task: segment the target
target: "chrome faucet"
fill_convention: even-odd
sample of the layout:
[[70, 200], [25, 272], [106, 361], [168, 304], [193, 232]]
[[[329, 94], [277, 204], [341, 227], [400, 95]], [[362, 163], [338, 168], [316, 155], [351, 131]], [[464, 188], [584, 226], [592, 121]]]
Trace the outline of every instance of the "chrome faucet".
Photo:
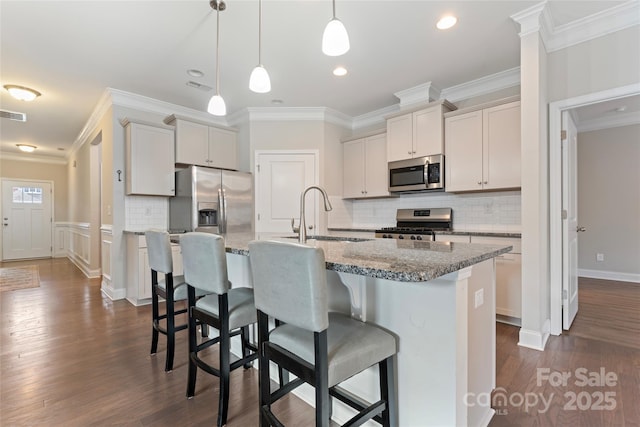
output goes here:
[[[326, 192], [324, 189], [318, 186], [310, 186], [303, 191], [301, 195], [300, 202], [300, 210], [299, 233], [299, 243], [306, 243], [307, 237], [306, 233], [305, 214], [305, 197], [307, 192], [313, 189], [320, 191], [323, 196], [324, 200], [324, 205], [325, 211], [331, 211], [332, 207]], [[293, 221], [292, 224], [293, 227]]]

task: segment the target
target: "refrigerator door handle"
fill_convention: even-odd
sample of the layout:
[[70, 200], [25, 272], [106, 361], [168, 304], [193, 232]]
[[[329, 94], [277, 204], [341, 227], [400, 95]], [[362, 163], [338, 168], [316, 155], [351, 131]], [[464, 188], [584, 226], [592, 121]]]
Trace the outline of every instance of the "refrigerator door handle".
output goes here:
[[226, 210], [227, 210], [225, 190], [223, 189], [218, 189], [218, 197], [220, 213], [219, 230], [220, 234], [225, 234], [227, 231], [227, 214]]

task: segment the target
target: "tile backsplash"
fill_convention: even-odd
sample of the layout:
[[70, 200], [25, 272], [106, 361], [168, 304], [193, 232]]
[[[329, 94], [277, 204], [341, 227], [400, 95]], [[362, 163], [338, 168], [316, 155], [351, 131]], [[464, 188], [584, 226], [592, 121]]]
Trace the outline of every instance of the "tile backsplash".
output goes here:
[[399, 197], [378, 199], [356, 200], [344, 200], [339, 196], [331, 196], [331, 202], [334, 208], [329, 214], [328, 224], [330, 228], [362, 228], [373, 229], [388, 226], [395, 226], [396, 221], [395, 217], [397, 208], [423, 208], [450, 207], [453, 211], [453, 226], [456, 231], [468, 231], [521, 232], [521, 194], [519, 190], [502, 192], [471, 193], [465, 194], [431, 193], [404, 194]]
[[133, 231], [143, 231], [152, 228], [163, 229], [167, 229], [168, 225], [168, 198], [164, 197], [150, 196], [127, 196], [125, 199], [125, 229]]

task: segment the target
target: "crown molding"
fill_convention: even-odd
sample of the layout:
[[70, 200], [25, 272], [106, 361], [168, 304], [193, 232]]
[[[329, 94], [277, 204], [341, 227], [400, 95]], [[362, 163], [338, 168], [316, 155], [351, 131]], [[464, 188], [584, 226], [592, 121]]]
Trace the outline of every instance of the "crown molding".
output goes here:
[[556, 51], [640, 24], [640, 3], [636, 0], [630, 0], [623, 3], [585, 17], [558, 26], [554, 25], [551, 11], [547, 5], [547, 1], [542, 2], [511, 16], [511, 19], [520, 24], [520, 30], [519, 37], [523, 37], [533, 33], [538, 32], [543, 41], [545, 48], [548, 53]]
[[68, 162], [66, 158], [53, 156], [41, 156], [29, 154], [30, 155], [22, 155], [22, 154], [4, 151], [0, 151], [0, 159], [4, 160], [8, 160], [30, 162], [44, 163], [60, 165], [67, 165]]
[[577, 126], [578, 132], [586, 132], [633, 125], [640, 125], [640, 112], [631, 112], [627, 113], [619, 114], [609, 116], [601, 117], [592, 120], [577, 122]]
[[335, 110], [325, 107], [250, 107], [246, 109], [249, 116], [249, 121], [323, 121], [352, 129], [352, 117]]
[[360, 115], [353, 118], [352, 130], [355, 131], [362, 129], [371, 128], [375, 126], [382, 125], [386, 125], [386, 121], [385, 117], [391, 114], [399, 112], [400, 108], [399, 104], [395, 104], [390, 106], [389, 106]]
[[464, 83], [446, 88], [441, 91], [441, 99], [445, 99], [451, 102], [455, 102], [494, 92], [500, 90], [520, 85], [520, 66], [486, 76]]
[[111, 96], [113, 105], [154, 113], [165, 115], [169, 115], [173, 114], [182, 116], [186, 116], [212, 124], [218, 124], [223, 126], [227, 126], [227, 122], [226, 118], [214, 116], [206, 112], [151, 98], [145, 96], [123, 91], [117, 89], [107, 88], [111, 92]]
[[400, 101], [399, 105], [401, 110], [415, 104], [426, 103], [440, 99], [440, 90], [433, 86], [432, 82], [427, 82], [416, 86], [393, 93]]
[[547, 5], [547, 1], [544, 1], [514, 14], [510, 16], [511, 19], [520, 25], [520, 30], [519, 35], [521, 38], [533, 33], [543, 30], [543, 21], [541, 17]]
[[111, 108], [112, 102], [110, 90], [108, 87], [101, 96], [97, 104], [94, 108], [89, 118], [81, 131], [69, 150], [67, 152], [65, 157], [68, 160], [79, 150], [90, 137], [98, 125], [99, 122], [106, 112]]
[[636, 0], [632, 0], [626, 2], [580, 19], [552, 28], [551, 33], [546, 44], [547, 52], [553, 52], [559, 50], [612, 33], [640, 24], [640, 3]]

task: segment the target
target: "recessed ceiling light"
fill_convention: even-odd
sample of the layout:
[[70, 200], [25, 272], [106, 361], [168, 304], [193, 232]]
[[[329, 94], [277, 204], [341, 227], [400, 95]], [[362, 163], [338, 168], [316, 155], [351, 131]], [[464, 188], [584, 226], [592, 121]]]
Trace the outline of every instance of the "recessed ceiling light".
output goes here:
[[42, 94], [35, 90], [26, 87], [15, 85], [4, 85], [4, 87], [10, 94], [10, 95], [16, 99], [24, 101], [32, 101]]
[[627, 107], [628, 106], [621, 106], [617, 108], [616, 107], [615, 112], [616, 112], [620, 113], [626, 111]]
[[193, 77], [203, 77], [204, 75], [205, 74], [201, 71], [196, 69], [189, 69], [188, 71], [187, 69], [187, 74]]
[[32, 145], [24, 144], [16, 144], [19, 149], [24, 152], [33, 152], [37, 147]]
[[65, 151], [65, 148], [59, 147], [56, 149], [59, 151]]
[[279, 99], [273, 99], [272, 98], [271, 103], [275, 105], [283, 104], [284, 102], [283, 100]]
[[344, 76], [348, 73], [347, 69], [341, 66], [337, 66], [333, 71], [333, 74], [336, 76]]
[[448, 29], [452, 27], [457, 23], [457, 19], [455, 16], [451, 15], [447, 15], [443, 17], [437, 22], [437, 28], [443, 30]]

